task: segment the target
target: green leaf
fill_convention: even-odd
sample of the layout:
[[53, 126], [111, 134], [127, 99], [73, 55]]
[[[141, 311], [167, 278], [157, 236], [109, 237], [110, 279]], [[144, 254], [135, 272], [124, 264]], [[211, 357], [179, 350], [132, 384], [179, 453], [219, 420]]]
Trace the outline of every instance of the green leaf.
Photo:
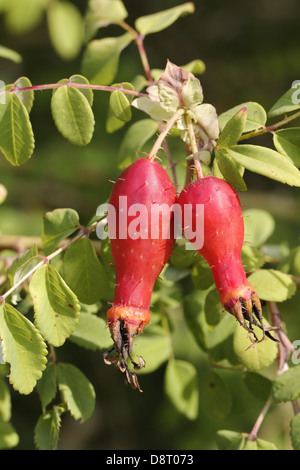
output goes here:
[[297, 413], [292, 419], [290, 425], [291, 429], [290, 430], [290, 434], [292, 445], [294, 450], [300, 450], [300, 413]]
[[244, 168], [240, 165], [234, 160], [232, 158], [228, 150], [221, 148], [223, 149], [215, 149], [215, 157], [218, 168], [224, 178], [235, 190], [240, 191], [246, 191], [247, 189], [246, 184], [243, 177]]
[[59, 363], [57, 367], [58, 388], [59, 388], [62, 398], [71, 414], [76, 420], [81, 419], [84, 423], [92, 416], [95, 406], [95, 392], [93, 386], [82, 372], [78, 368], [71, 364]]
[[60, 416], [61, 412], [60, 408], [55, 406], [45, 414], [40, 416], [34, 430], [34, 439], [36, 447], [40, 450], [55, 450], [57, 447], [59, 435], [61, 420]]
[[146, 367], [137, 372], [139, 374], [143, 374], [152, 372], [160, 367], [163, 363], [169, 359], [172, 350], [169, 336], [164, 329], [154, 324], [151, 328], [146, 328], [143, 334], [136, 337], [133, 352], [133, 357], [138, 363], [137, 355], [143, 357], [146, 362]]
[[247, 106], [243, 106], [238, 112], [234, 114], [232, 118], [227, 121], [218, 140], [218, 147], [228, 147], [233, 145], [237, 143], [244, 130], [247, 119]]
[[3, 378], [0, 377], [0, 420], [2, 419], [5, 421], [9, 421], [11, 418], [11, 399], [10, 392], [6, 383]]
[[75, 295], [70, 289], [53, 266], [49, 264], [45, 264], [35, 272], [30, 282], [29, 288], [33, 303], [35, 315], [35, 322], [45, 339], [54, 346], [61, 346], [74, 330], [78, 320], [80, 306]]
[[34, 148], [34, 138], [32, 128], [26, 108], [21, 102], [16, 93], [12, 92], [5, 95], [5, 103], [0, 105], [0, 148], [6, 159], [14, 166], [19, 166], [25, 163], [32, 155]]
[[57, 246], [59, 242], [73, 233], [78, 228], [79, 224], [79, 217], [76, 211], [72, 209], [56, 209], [50, 212], [46, 212], [43, 218], [42, 235], [42, 245], [43, 251], [47, 254], [51, 253], [53, 249]]
[[94, 36], [99, 28], [108, 26], [108, 25], [116, 23], [125, 19], [128, 14], [126, 8], [121, 0], [89, 0], [88, 8], [85, 19], [86, 39], [88, 41]]
[[260, 268], [265, 264], [266, 260], [264, 255], [257, 247], [248, 245], [243, 245], [241, 255], [242, 259], [242, 263], [246, 272], [252, 271]]
[[218, 117], [215, 109], [212, 105], [207, 103], [194, 105], [192, 101], [191, 103], [192, 107], [188, 112], [199, 125], [203, 129], [210, 139], [217, 139], [219, 136], [219, 130]]
[[200, 392], [200, 402], [203, 406], [203, 410], [206, 416], [211, 419], [222, 419], [230, 413], [232, 405], [232, 400], [230, 392], [225, 382], [221, 376], [215, 372], [211, 371], [208, 375], [204, 380]]
[[151, 119], [144, 119], [136, 122], [130, 126], [126, 132], [121, 144], [118, 155], [118, 158], [124, 168], [129, 162], [132, 163], [136, 158], [136, 153], [142, 152], [143, 147], [148, 140], [157, 132], [158, 128], [158, 124]]
[[118, 119], [125, 122], [125, 123], [130, 121], [132, 116], [131, 110], [130, 103], [128, 99], [124, 93], [120, 91], [113, 91], [110, 96], [109, 105], [111, 109], [116, 117]]
[[295, 248], [294, 248], [282, 262], [279, 266], [279, 270], [285, 273], [288, 273], [300, 277], [300, 246], [299, 246]]
[[37, 245], [35, 244], [29, 249], [19, 255], [12, 263], [7, 270], [9, 279], [12, 286], [15, 284], [28, 272], [37, 264], [42, 260], [39, 256]]
[[277, 450], [277, 448], [275, 444], [271, 442], [258, 438], [254, 438], [256, 439], [246, 439], [244, 445], [241, 450]]
[[240, 450], [243, 446], [245, 442], [246, 438], [246, 437], [245, 433], [241, 433], [229, 430], [218, 430], [216, 434], [216, 442], [219, 450]]
[[165, 121], [169, 119], [170, 118], [172, 113], [166, 111], [161, 105], [159, 101], [156, 101], [151, 99], [147, 97], [141, 97], [136, 99], [132, 102], [132, 106], [148, 114], [152, 119], [157, 120]]
[[6, 29], [12, 33], [19, 35], [24, 34], [33, 29], [41, 20], [44, 10], [43, 3], [39, 0], [28, 0], [25, 2], [22, 0], [10, 0], [7, 4], [5, 18]]
[[296, 291], [296, 285], [294, 281], [286, 274], [276, 270], [270, 269], [259, 269], [253, 273], [248, 277], [248, 281], [252, 284], [258, 295], [260, 299], [268, 301], [282, 302], [288, 299], [294, 295]]
[[213, 326], [217, 325], [221, 319], [220, 312], [222, 308], [222, 305], [220, 301], [220, 297], [216, 289], [212, 289], [207, 295], [205, 301], [205, 316], [207, 324]]
[[5, 362], [10, 363], [11, 369], [9, 380], [15, 390], [22, 394], [30, 394], [35, 386], [37, 381], [41, 378], [42, 372], [45, 368], [47, 351], [46, 346], [39, 332], [32, 323], [9, 304], [5, 304], [0, 307], [0, 335], [2, 339], [3, 355]]
[[17, 446], [19, 442], [19, 437], [11, 423], [6, 421], [1, 418], [0, 419], [0, 449], [10, 449]]
[[268, 212], [262, 209], [255, 209], [248, 209], [243, 211], [244, 224], [245, 234], [245, 241], [250, 245], [255, 247], [259, 247], [263, 245], [273, 233], [275, 228], [275, 221], [272, 215]]
[[289, 158], [293, 162], [295, 166], [300, 167], [300, 127], [293, 127], [295, 128], [281, 129], [275, 132], [273, 136], [273, 140], [276, 150], [283, 155]]
[[191, 363], [181, 360], [172, 359], [168, 363], [165, 374], [165, 383], [164, 387], [167, 395], [177, 410], [181, 413], [185, 415], [188, 419], [193, 420], [197, 418], [198, 413], [199, 398], [197, 380], [197, 372], [195, 368]]
[[171, 265], [179, 269], [185, 269], [191, 266], [197, 262], [197, 258], [198, 252], [195, 250], [186, 250], [186, 245], [185, 247], [186, 240], [184, 239], [183, 238], [181, 243], [180, 240], [177, 240], [174, 248], [170, 257], [169, 261]]
[[214, 282], [210, 267], [206, 260], [205, 261], [202, 257], [193, 267], [192, 274], [192, 279], [193, 283], [197, 289], [204, 290], [208, 289]]
[[51, 2], [47, 10], [47, 16], [49, 35], [54, 48], [59, 55], [65, 60], [73, 60], [79, 54], [84, 40], [84, 23], [79, 9], [75, 5], [68, 1], [61, 1], [59, 2]]
[[244, 132], [248, 132], [259, 128], [265, 125], [267, 118], [266, 113], [263, 107], [259, 104], [255, 102], [245, 102], [230, 109], [223, 113], [219, 115], [219, 122], [220, 130], [222, 131], [229, 120], [234, 117], [237, 112], [241, 110], [241, 108], [247, 107], [247, 117], [244, 128]]
[[289, 112], [294, 111], [300, 108], [299, 84], [299, 80], [293, 81], [293, 83], [291, 88], [282, 96], [280, 98], [272, 107], [268, 113], [268, 117], [275, 117]]
[[300, 365], [296, 365], [287, 370], [275, 378], [273, 382], [272, 391], [273, 398], [275, 402], [282, 402], [293, 401], [300, 397]]
[[98, 259], [91, 241], [87, 238], [82, 238], [71, 245], [66, 252], [64, 258], [63, 267], [64, 279], [76, 295], [80, 301], [86, 304], [92, 304], [101, 299], [104, 298], [108, 290], [108, 280], [107, 275], [99, 260]]
[[25, 107], [27, 110], [29, 114], [31, 110], [33, 105], [34, 97], [34, 91], [32, 90], [18, 91], [18, 89], [29, 87], [33, 86], [32, 85], [31, 81], [26, 77], [21, 77], [15, 81], [14, 85], [14, 89], [21, 102]]
[[46, 368], [43, 373], [42, 377], [37, 383], [37, 390], [42, 404], [43, 412], [45, 412], [46, 408], [51, 402], [55, 398], [57, 389], [56, 380], [56, 367], [54, 363], [49, 362]]
[[266, 377], [260, 374], [255, 372], [251, 372], [247, 371], [245, 374], [245, 383], [250, 392], [258, 399], [264, 402], [266, 402], [271, 392], [272, 385], [272, 381]]
[[51, 100], [51, 109], [53, 118], [57, 128], [62, 135], [71, 143], [75, 145], [82, 146], [86, 145], [91, 141], [94, 130], [94, 117], [92, 109], [86, 97], [77, 89], [71, 86], [66, 85], [54, 90]]
[[249, 145], [239, 145], [230, 147], [228, 150], [232, 158], [247, 169], [251, 171], [262, 175], [280, 182], [288, 184], [292, 186], [300, 186], [300, 171], [293, 165], [291, 161], [279, 153], [269, 148], [251, 144]]
[[[81, 75], [77, 74], [75, 74], [70, 77], [68, 81], [71, 83], [87, 85], [89, 85], [89, 82], [87, 78]], [[93, 90], [86, 88], [78, 88], [79, 91], [84, 95], [88, 102], [91, 107], [93, 104]]]
[[0, 48], [0, 57], [11, 60], [12, 61], [16, 63], [21, 63], [22, 61], [22, 56], [17, 52], [11, 49], [1, 45]]
[[228, 430], [218, 430], [217, 433], [217, 443], [219, 450], [277, 450], [277, 447], [271, 442], [266, 441], [259, 438], [253, 439], [248, 439], [249, 435], [245, 433], [241, 433]]
[[92, 350], [103, 349], [109, 349], [112, 345], [112, 341], [109, 329], [105, 320], [96, 316], [96, 315], [81, 312], [78, 323], [73, 333], [71, 335], [69, 339], [78, 345]]
[[82, 73], [94, 84], [110, 85], [113, 81], [116, 75], [118, 69], [120, 54], [133, 40], [133, 36], [129, 33], [126, 33], [118, 37], [109, 37], [91, 41], [87, 46], [83, 56], [82, 67]]
[[135, 21], [135, 26], [139, 33], [143, 35], [147, 35], [151, 33], [155, 33], [160, 31], [168, 27], [174, 23], [178, 18], [184, 15], [194, 13], [195, 8], [193, 2], [189, 2], [184, 4], [165, 10], [152, 14], [140, 17]]
[[[248, 333], [245, 329], [240, 327], [240, 325], [236, 325], [233, 341], [234, 352], [240, 363], [246, 367], [248, 371], [255, 372], [259, 371], [271, 365], [276, 358], [278, 352], [278, 348], [276, 343], [268, 338], [261, 342], [254, 344], [250, 342]], [[254, 326], [253, 329], [258, 338], [261, 338], [262, 332], [258, 327]], [[264, 318], [264, 324], [268, 326], [267, 322]]]

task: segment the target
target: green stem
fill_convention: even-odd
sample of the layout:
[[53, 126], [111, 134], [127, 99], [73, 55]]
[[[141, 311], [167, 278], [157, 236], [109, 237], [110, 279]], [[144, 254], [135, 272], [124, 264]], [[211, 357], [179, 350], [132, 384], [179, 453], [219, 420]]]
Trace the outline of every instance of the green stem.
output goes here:
[[299, 111], [294, 114], [290, 115], [286, 117], [280, 121], [272, 125], [265, 127], [265, 126], [258, 129], [254, 131], [249, 132], [242, 135], [239, 140], [240, 141], [244, 140], [261, 135], [268, 132], [273, 132], [277, 129], [300, 117], [300, 111]]
[[163, 143], [164, 140], [171, 129], [177, 120], [184, 114], [184, 110], [183, 109], [179, 109], [169, 120], [163, 130], [159, 135], [152, 148], [149, 154], [149, 156], [150, 160], [154, 160]]

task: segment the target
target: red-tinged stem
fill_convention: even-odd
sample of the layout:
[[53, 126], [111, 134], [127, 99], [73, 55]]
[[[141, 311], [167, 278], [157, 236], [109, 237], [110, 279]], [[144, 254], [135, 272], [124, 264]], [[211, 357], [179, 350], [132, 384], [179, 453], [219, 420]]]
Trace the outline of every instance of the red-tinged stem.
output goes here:
[[34, 274], [37, 269], [46, 263], [47, 263], [63, 252], [72, 244], [76, 241], [86, 236], [90, 232], [96, 229], [97, 221], [90, 226], [91, 227], [85, 228], [81, 228], [80, 232], [73, 239], [69, 240], [62, 246], [48, 256], [42, 257], [42, 261], [35, 266], [28, 272], [15, 284], [6, 292], [0, 297], [0, 302], [4, 303], [6, 298], [18, 287], [27, 279]]
[[151, 75], [151, 71], [146, 52], [144, 46], [144, 36], [138, 33], [137, 31], [124, 21], [120, 21], [118, 24], [124, 29], [130, 33], [131, 33], [137, 45], [141, 61], [147, 78], [150, 83], [154, 81]]
[[79, 89], [88, 89], [95, 90], [112, 92], [113, 91], [120, 91], [126, 94], [129, 94], [140, 97], [147, 97], [148, 95], [143, 93], [132, 90], [127, 89], [120, 87], [116, 87], [100, 85], [84, 84], [67, 81], [69, 82], [61, 83], [47, 84], [30, 86], [18, 88], [18, 87], [14, 88], [0, 92], [0, 96], [1, 96], [7, 93], [13, 93], [25, 91], [36, 91], [59, 88], [63, 86], [68, 86], [73, 87]]
[[198, 149], [195, 136], [193, 125], [191, 117], [187, 114], [186, 117], [186, 122], [187, 124], [191, 147], [193, 155], [194, 163], [197, 179], [201, 179], [204, 177], [200, 160], [199, 155]]
[[257, 434], [266, 415], [272, 403], [272, 396], [269, 396], [269, 397], [263, 408], [254, 425], [248, 437], [248, 440], [251, 440], [256, 439], [257, 435]]

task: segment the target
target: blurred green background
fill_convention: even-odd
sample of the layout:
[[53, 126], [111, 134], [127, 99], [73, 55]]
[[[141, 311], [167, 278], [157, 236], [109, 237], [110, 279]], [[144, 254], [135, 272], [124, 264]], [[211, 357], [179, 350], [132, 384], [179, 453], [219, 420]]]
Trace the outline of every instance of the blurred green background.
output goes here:
[[[261, 0], [249, 2], [234, 0], [195, 0], [195, 15], [186, 16], [161, 33], [149, 35], [144, 42], [151, 68], [164, 68], [167, 58], [179, 66], [198, 58], [206, 63], [206, 71], [200, 78], [204, 93], [204, 101], [214, 104], [219, 114], [231, 107], [246, 101], [257, 101], [268, 110], [300, 75], [299, 61], [300, 53], [299, 26], [300, 12], [298, 0]], [[220, 371], [230, 385], [233, 396], [232, 410], [229, 416], [219, 420], [211, 419], [203, 406], [196, 421], [189, 421], [175, 410], [165, 396], [163, 388], [164, 366], [152, 374], [141, 376], [143, 394], [138, 394], [123, 386], [122, 378], [116, 369], [104, 366], [101, 353], [88, 352], [70, 344], [59, 352], [59, 359], [76, 363], [96, 387], [97, 405], [94, 417], [83, 426], [64, 416], [59, 449], [215, 449], [215, 433], [217, 429], [229, 429], [246, 432], [250, 430], [264, 403], [248, 392], [237, 375], [229, 371]], [[94, 136], [90, 145], [82, 148], [72, 146], [58, 132], [52, 119], [50, 108], [51, 91], [38, 91], [35, 95], [31, 118], [36, 141], [35, 151], [30, 161], [20, 168], [14, 168], [2, 157], [0, 161], [0, 182], [8, 188], [8, 195], [4, 204], [0, 206], [0, 234], [41, 235], [41, 215], [46, 211], [61, 207], [70, 207], [78, 211], [83, 225], [94, 215], [97, 207], [109, 197], [111, 182], [119, 172], [117, 154], [125, 129], [111, 135], [106, 133], [105, 126], [109, 94], [95, 91], [93, 108], [96, 122]], [[73, 61], [63, 61], [54, 50], [49, 37], [45, 15], [31, 30], [21, 34], [12, 33], [5, 19], [0, 13], [0, 44], [15, 50], [24, 58], [20, 65], [0, 58], [0, 79], [9, 84], [21, 76], [27, 76], [33, 84], [53, 83], [81, 71], [81, 55]], [[299, 243], [299, 220], [300, 198], [298, 189], [290, 188], [254, 174], [246, 174], [248, 192], [240, 195], [243, 208], [261, 207], [271, 212], [276, 220], [276, 230], [269, 243], [287, 243], [292, 247]], [[33, 449], [33, 429], [40, 413], [40, 405], [35, 391], [30, 397], [23, 397], [13, 392], [13, 423], [20, 436], [19, 449]], [[201, 377], [208, 369], [207, 358], [198, 350], [178, 311], [178, 346], [183, 358], [193, 358], [199, 371], [199, 386], [201, 392]], [[288, 423], [291, 412], [288, 405], [276, 408], [270, 419], [266, 418], [262, 431], [268, 440], [274, 439], [281, 449], [288, 445], [288, 435], [276, 431], [282, 429], [284, 422]], [[183, 3], [175, 0], [143, 2], [136, 0], [124, 1], [129, 14], [126, 21], [133, 25], [135, 18]], [[143, 72], [135, 45], [131, 44], [122, 55], [117, 80], [129, 81], [136, 75]], [[114, 26], [99, 30], [97, 38], [122, 34], [122, 30]], [[170, 138], [170, 144], [174, 157], [181, 160], [183, 148]], [[299, 306], [299, 297], [295, 296], [285, 307], [290, 313]], [[73, 1], [84, 14], [87, 4], [87, 0]], [[255, 140], [262, 145], [271, 145], [271, 135]], [[133, 110], [134, 120], [141, 117], [139, 111]], [[183, 345], [182, 336], [187, 340]]]

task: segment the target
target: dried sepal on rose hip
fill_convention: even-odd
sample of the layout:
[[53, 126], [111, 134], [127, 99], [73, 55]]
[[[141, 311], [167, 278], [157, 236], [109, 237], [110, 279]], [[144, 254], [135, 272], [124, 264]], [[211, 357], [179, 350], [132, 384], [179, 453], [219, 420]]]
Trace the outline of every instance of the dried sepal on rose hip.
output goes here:
[[107, 313], [107, 320], [114, 344], [113, 349], [105, 354], [104, 358], [106, 363], [115, 363], [119, 369], [125, 373], [128, 383], [135, 389], [140, 389], [136, 375], [128, 369], [128, 358], [132, 363], [135, 369], [139, 369], [145, 365], [143, 358], [139, 357], [139, 364], [134, 362], [131, 356], [134, 336], [141, 333], [150, 320], [150, 305], [154, 284], [166, 263], [174, 247], [174, 221], [173, 214], [170, 208], [175, 204], [177, 197], [172, 181], [162, 166], [152, 158], [140, 158], [122, 172], [113, 186], [108, 207], [108, 229], [116, 274], [115, 290], [113, 304]]
[[[203, 246], [197, 250], [206, 260], [210, 267], [221, 302], [225, 309], [232, 314], [249, 333], [249, 338], [255, 343], [259, 341], [253, 329], [253, 325], [257, 326], [264, 332], [261, 340], [266, 336], [276, 341], [268, 331], [271, 327], [266, 327], [263, 322], [261, 303], [253, 287], [248, 281], [242, 264], [241, 253], [244, 240], [244, 226], [242, 210], [238, 196], [234, 189], [225, 181], [212, 176], [200, 178], [186, 186], [179, 196], [178, 200], [182, 213], [183, 228], [191, 243], [195, 243], [196, 239], [194, 234], [197, 221], [196, 218], [199, 211], [198, 207], [204, 208], [203, 219]], [[192, 212], [187, 211], [185, 216], [184, 207], [189, 205], [192, 207]], [[192, 238], [187, 235], [189, 227]]]

